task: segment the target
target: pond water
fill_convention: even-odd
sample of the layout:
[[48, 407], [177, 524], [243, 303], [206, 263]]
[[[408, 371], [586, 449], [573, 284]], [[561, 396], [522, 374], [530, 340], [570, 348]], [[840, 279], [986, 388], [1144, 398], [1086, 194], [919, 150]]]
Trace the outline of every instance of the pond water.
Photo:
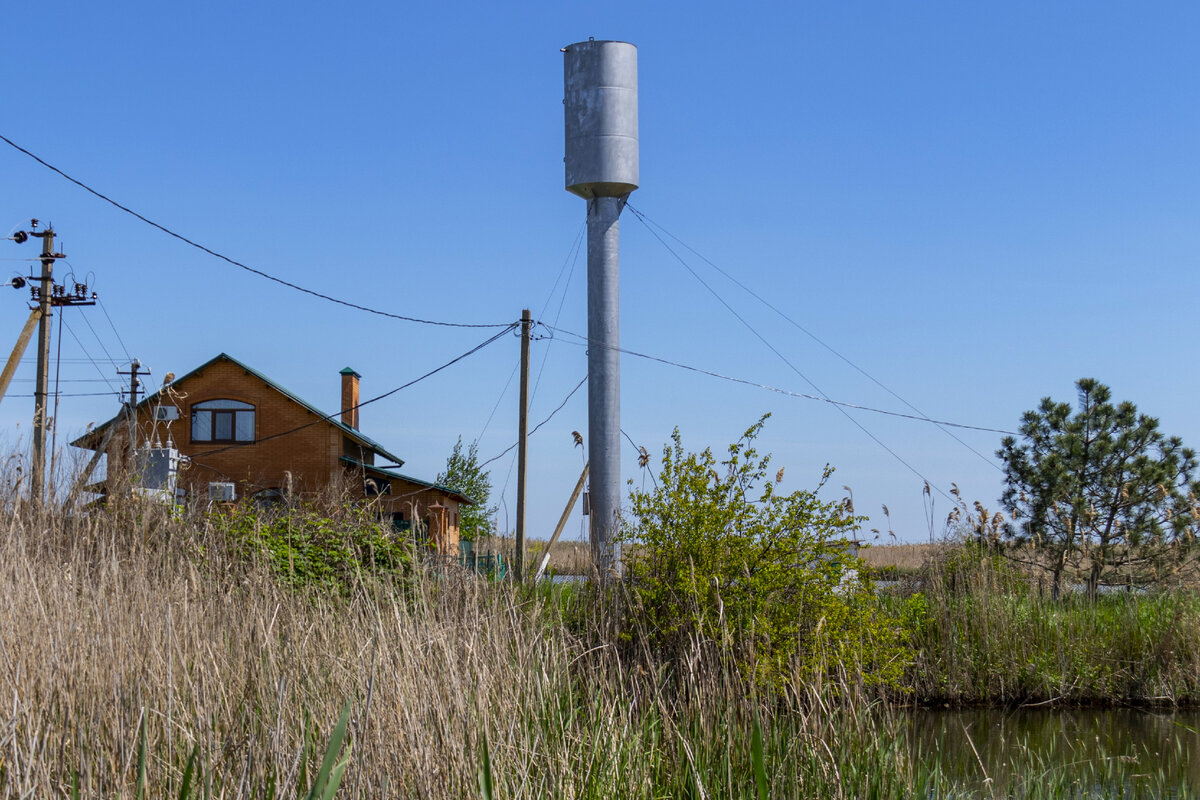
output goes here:
[[1088, 710], [1028, 709], [929, 710], [920, 708], [906, 713], [915, 758], [937, 760], [947, 778], [984, 796], [1004, 787], [1035, 787], [1046, 775], [1061, 780], [1065, 775], [1082, 787], [1094, 787], [1089, 796], [1110, 798], [1114, 781], [1127, 787], [1168, 787], [1154, 797], [1200, 797], [1200, 712], [1160, 712], [1125, 709]]

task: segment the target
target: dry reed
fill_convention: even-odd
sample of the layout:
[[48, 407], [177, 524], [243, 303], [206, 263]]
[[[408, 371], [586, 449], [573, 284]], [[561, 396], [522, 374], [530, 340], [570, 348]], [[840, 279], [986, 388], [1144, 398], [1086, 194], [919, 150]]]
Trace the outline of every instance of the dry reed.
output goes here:
[[[597, 595], [575, 586], [523, 590], [448, 568], [398, 579], [360, 573], [347, 591], [303, 590], [280, 581], [225, 534], [219, 518], [133, 502], [73, 516], [37, 511], [9, 496], [0, 535], [0, 797], [121, 797], [137, 797], [142, 753], [149, 797], [179, 796], [192, 752], [201, 771], [194, 796], [261, 799], [303, 796], [340, 709], [350, 703], [350, 763], [339, 797], [476, 798], [485, 740], [496, 797], [758, 797], [758, 767], [772, 797], [920, 797], [940, 781], [937, 764], [915, 761], [893, 713], [855, 694], [855, 664], [830, 665], [831, 686], [793, 686], [772, 697], [755, 697], [721, 659], [699, 643], [684, 659], [666, 663], [657, 654], [622, 645]], [[762, 720], [764, 758], [752, 763], [750, 733]], [[935, 667], [932, 648], [924, 665]]]
[[[748, 702], [733, 678], [698, 650], [678, 674], [656, 664], [652, 654], [618, 653], [590, 602], [576, 602], [573, 634], [560, 617], [573, 601], [491, 584], [452, 569], [395, 584], [363, 574], [347, 596], [285, 587], [231, 544], [207, 516], [184, 519], [159, 505], [127, 503], [110, 510], [67, 518], [11, 502], [0, 535], [0, 716], [0, 796], [66, 796], [75, 785], [81, 797], [132, 797], [138, 794], [140, 743], [145, 736], [145, 773], [151, 796], [177, 796], [190, 753], [196, 752], [201, 786], [214, 797], [296, 797], [315, 771], [331, 726], [349, 701], [351, 762], [339, 797], [476, 797], [483, 738], [487, 738], [498, 797], [657, 796], [699, 786], [702, 796], [732, 796], [751, 771], [745, 733], [759, 712], [770, 729], [771, 708]], [[845, 771], [839, 764], [864, 761], [864, 747], [837, 747], [838, 737], [866, 736], [876, 723], [860, 708], [841, 729], [830, 729], [828, 712], [798, 714], [787, 722], [788, 733], [767, 733], [767, 753], [787, 770], [772, 772], [772, 782], [794, 796], [814, 780], [831, 782]], [[803, 752], [808, 772], [796, 766], [796, 741], [819, 739], [825, 749]], [[707, 775], [712, 763], [723, 764], [724, 775]], [[826, 796], [852, 796], [852, 790], [836, 789]]]

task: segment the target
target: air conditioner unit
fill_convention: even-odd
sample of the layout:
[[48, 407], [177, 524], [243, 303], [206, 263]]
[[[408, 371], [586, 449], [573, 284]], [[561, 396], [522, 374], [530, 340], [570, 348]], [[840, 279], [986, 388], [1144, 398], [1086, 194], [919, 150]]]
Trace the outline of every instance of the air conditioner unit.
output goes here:
[[157, 406], [155, 409], [155, 421], [169, 421], [178, 420], [180, 415], [178, 407], [173, 406]]
[[209, 500], [215, 502], [231, 502], [236, 499], [235, 484], [230, 482], [209, 482]]

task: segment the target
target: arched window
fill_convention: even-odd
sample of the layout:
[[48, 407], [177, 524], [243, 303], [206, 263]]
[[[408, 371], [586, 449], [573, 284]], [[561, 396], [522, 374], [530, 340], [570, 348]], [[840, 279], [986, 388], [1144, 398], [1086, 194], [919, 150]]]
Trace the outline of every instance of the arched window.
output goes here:
[[240, 401], [225, 399], [218, 399], [193, 404], [191, 412], [191, 441], [196, 442], [237, 442], [248, 443], [255, 441], [255, 406]]

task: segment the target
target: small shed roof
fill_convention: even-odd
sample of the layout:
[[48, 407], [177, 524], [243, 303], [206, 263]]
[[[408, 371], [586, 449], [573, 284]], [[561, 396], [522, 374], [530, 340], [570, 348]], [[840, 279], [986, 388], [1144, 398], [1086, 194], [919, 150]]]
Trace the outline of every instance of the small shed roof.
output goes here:
[[339, 460], [343, 463], [357, 469], [361, 469], [368, 473], [381, 475], [385, 477], [401, 480], [417, 485], [441, 491], [457, 499], [462, 503], [468, 505], [476, 505], [477, 501], [464, 494], [456, 489], [399, 473], [394, 470], [377, 467], [343, 455]]

